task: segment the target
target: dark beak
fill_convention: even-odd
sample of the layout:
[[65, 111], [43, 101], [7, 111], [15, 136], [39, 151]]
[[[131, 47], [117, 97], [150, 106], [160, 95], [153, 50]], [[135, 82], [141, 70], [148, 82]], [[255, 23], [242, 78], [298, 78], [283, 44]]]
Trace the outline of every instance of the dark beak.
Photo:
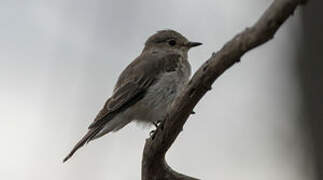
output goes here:
[[190, 48], [202, 45], [202, 43], [198, 42], [188, 42], [188, 47]]

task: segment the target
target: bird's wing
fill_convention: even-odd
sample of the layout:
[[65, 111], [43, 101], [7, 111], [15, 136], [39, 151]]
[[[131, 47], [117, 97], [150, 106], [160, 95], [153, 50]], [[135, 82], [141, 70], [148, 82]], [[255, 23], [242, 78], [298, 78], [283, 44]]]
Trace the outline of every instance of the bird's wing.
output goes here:
[[99, 125], [101, 121], [105, 121], [111, 119], [106, 116], [112, 116], [116, 113], [121, 111], [126, 108], [134, 104], [141, 99], [146, 91], [151, 85], [155, 83], [159, 76], [161, 72], [166, 72], [175, 71], [178, 66], [180, 55], [176, 54], [149, 54], [147, 55], [143, 54], [130, 64], [121, 74], [116, 85], [114, 92], [111, 98], [107, 100], [104, 106], [99, 113], [92, 124], [89, 127], [89, 129], [93, 128]]
[[150, 86], [154, 83], [155, 79], [154, 77], [141, 77], [143, 78], [139, 82], [133, 81], [129, 81], [119, 88], [116, 91], [112, 96], [112, 97], [108, 99], [104, 106], [98, 114], [93, 122], [90, 124], [89, 129], [95, 128], [99, 126], [101, 126], [105, 124], [114, 117], [114, 115], [124, 110], [137, 102], [144, 97], [144, 95], [149, 86]]
[[107, 101], [93, 122], [90, 124], [88, 133], [78, 142], [68, 156], [64, 160], [64, 162], [70, 158], [75, 152], [87, 142], [91, 141], [95, 135], [101, 131], [104, 127], [116, 114], [133, 105], [143, 98], [148, 88], [156, 82], [158, 78], [161, 73], [166, 72], [176, 71], [178, 64], [180, 60], [181, 56], [177, 54], [167, 54], [163, 55], [159, 54], [151, 54], [147, 55], [143, 54], [133, 61], [122, 73], [119, 78], [113, 94]]
[[114, 92], [111, 98], [107, 100], [104, 106], [96, 117], [93, 123], [89, 127], [89, 129], [99, 126], [105, 122], [110, 120], [117, 113], [134, 104], [140, 100], [144, 95], [147, 89], [158, 80], [159, 75], [163, 72], [167, 72], [176, 71], [180, 60], [181, 55], [175, 54], [149, 54], [147, 55], [143, 54], [133, 61], [121, 74], [116, 85]]

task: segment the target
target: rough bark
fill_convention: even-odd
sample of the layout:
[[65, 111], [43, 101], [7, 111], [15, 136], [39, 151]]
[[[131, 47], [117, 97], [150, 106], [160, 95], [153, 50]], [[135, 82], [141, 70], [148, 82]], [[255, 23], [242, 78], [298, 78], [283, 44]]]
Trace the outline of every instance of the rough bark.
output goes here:
[[304, 4], [306, 0], [275, 0], [256, 23], [251, 27], [246, 29], [224, 45], [222, 49], [216, 53], [213, 53], [211, 57], [199, 68], [190, 81], [178, 97], [174, 101], [163, 124], [158, 127], [153, 138], [147, 138], [144, 149], [142, 163], [142, 180], [192, 180], [196, 179], [176, 172], [169, 167], [164, 159], [167, 151], [171, 146], [182, 129], [187, 119], [192, 112], [194, 107], [205, 94], [207, 91], [211, 90], [211, 86], [216, 79], [226, 70], [236, 63], [240, 61], [241, 57], [248, 51], [272, 39], [279, 28], [294, 12], [297, 6]]

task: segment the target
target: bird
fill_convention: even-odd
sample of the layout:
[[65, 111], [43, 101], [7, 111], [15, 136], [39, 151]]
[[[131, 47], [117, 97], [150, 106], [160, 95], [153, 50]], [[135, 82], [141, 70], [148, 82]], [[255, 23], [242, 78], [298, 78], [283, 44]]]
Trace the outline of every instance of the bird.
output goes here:
[[131, 62], [123, 71], [120, 75], [114, 88], [111, 96], [105, 103], [103, 107], [88, 128], [88, 132], [78, 142], [63, 160], [65, 162], [72, 157], [75, 152], [84, 145], [91, 141], [109, 133], [118, 131], [132, 121], [149, 124], [153, 124], [164, 119], [168, 109], [178, 94], [183, 88], [188, 81], [191, 74], [191, 66], [188, 60], [188, 51], [192, 48], [203, 44], [202, 43], [190, 41], [176, 30], [167, 29], [158, 31], [152, 35], [146, 40], [145, 45], [140, 55]]

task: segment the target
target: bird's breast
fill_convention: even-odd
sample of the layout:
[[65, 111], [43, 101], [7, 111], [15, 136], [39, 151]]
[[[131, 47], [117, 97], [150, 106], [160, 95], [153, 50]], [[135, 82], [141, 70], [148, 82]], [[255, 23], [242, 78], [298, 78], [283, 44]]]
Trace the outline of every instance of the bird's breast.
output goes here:
[[177, 70], [173, 72], [167, 73], [162, 74], [154, 85], [153, 85], [148, 89], [144, 98], [140, 101], [138, 103], [136, 107], [136, 111], [137, 113], [135, 118], [139, 121], [145, 121], [150, 122], [154, 121], [163, 120], [167, 112], [168, 107], [172, 103], [176, 96], [182, 89], [188, 78], [181, 75]]

